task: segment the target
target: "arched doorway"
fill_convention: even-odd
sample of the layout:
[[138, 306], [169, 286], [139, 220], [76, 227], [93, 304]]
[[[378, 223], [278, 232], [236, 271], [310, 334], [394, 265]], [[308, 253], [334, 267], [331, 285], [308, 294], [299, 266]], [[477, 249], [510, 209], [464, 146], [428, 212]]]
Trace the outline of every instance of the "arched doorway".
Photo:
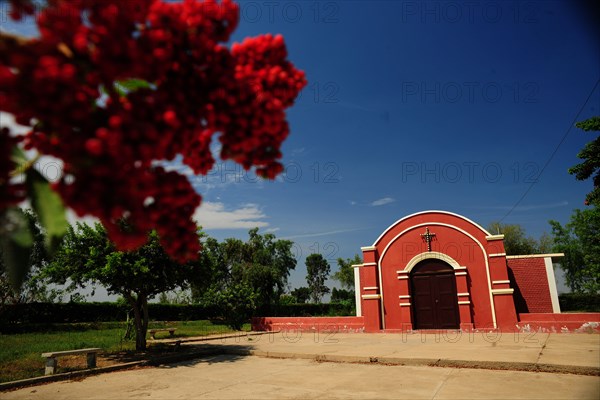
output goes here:
[[450, 265], [440, 260], [434, 259], [427, 259], [417, 264], [412, 270], [410, 275], [413, 319], [413, 329], [458, 329], [460, 324], [456, 283], [454, 271]]

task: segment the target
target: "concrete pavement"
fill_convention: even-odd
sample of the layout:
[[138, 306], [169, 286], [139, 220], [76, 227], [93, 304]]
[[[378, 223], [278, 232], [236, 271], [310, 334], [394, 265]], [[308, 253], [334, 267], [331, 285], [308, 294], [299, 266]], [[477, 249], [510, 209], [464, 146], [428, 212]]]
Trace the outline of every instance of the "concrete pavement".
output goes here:
[[600, 334], [511, 333], [503, 334], [490, 332], [468, 333], [454, 332], [429, 334], [421, 333], [379, 333], [375, 334], [353, 333], [321, 333], [287, 332], [271, 332], [261, 336], [243, 336], [207, 342], [206, 346], [222, 345], [224, 352], [232, 354], [247, 354], [280, 358], [303, 358], [323, 361], [376, 362], [392, 364], [421, 365], [448, 365], [500, 369], [564, 371], [576, 373], [597, 374], [600, 367]]
[[411, 366], [396, 366], [319, 362], [301, 359], [277, 359], [249, 356], [222, 355], [154, 368], [146, 368], [93, 376], [80, 381], [54, 383], [2, 393], [3, 400], [28, 399], [179, 399], [395, 399], [403, 398], [423, 399], [597, 399], [600, 394], [600, 378], [595, 376], [472, 369], [442, 368]]
[[[70, 399], [79, 398], [102, 399], [141, 398], [159, 399], [204, 398], [396, 398], [455, 399], [537, 398], [544, 399], [596, 399], [600, 397], [600, 334], [550, 334], [546, 333], [524, 334], [468, 333], [428, 334], [343, 334], [303, 333], [290, 331], [264, 334], [260, 336], [240, 336], [200, 341], [184, 340], [181, 345], [206, 350], [217, 350], [225, 354], [184, 361], [155, 368], [144, 368], [92, 376], [76, 382], [59, 382], [1, 393], [3, 399]], [[460, 368], [438, 368], [433, 366], [451, 366]]]

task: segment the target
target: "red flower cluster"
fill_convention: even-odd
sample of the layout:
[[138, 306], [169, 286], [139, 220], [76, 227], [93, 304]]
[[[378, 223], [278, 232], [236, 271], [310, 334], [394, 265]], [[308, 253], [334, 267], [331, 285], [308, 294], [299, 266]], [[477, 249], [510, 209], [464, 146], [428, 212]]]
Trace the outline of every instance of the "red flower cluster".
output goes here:
[[41, 37], [0, 55], [0, 109], [14, 114], [20, 124], [34, 126], [26, 138], [26, 146], [61, 159], [65, 162], [64, 177], [54, 186], [66, 203], [80, 215], [90, 214], [99, 217], [112, 238], [121, 248], [133, 248], [144, 242], [149, 229], [156, 229], [167, 252], [175, 259], [182, 261], [195, 257], [199, 249], [195, 223], [190, 219], [201, 199], [185, 177], [156, 166], [156, 160], [173, 160], [178, 154], [198, 174], [206, 174], [215, 163], [209, 148], [213, 135], [219, 134], [223, 159], [233, 159], [247, 168], [255, 167], [258, 174], [271, 179], [282, 171], [280, 146], [290, 132], [284, 114], [306, 83], [304, 74], [287, 61], [287, 53], [282, 36], [265, 35], [234, 44], [231, 51], [225, 45], [239, 21], [239, 7], [229, 0], [185, 0], [180, 3], [167, 3], [160, 0], [48, 0], [48, 5], [37, 18]]

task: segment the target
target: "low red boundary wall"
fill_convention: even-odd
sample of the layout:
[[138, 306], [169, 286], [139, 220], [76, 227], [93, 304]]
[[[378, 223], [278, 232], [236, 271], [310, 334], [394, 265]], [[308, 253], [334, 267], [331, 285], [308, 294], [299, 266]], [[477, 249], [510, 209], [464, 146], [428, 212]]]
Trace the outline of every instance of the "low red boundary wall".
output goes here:
[[523, 332], [530, 331], [553, 332], [561, 332], [566, 333], [571, 332], [594, 333], [600, 333], [600, 313], [562, 313], [558, 314], [544, 313], [531, 313], [527, 314], [519, 314], [518, 329]]
[[[364, 332], [364, 317], [254, 317], [251, 322], [253, 331], [284, 331], [307, 332]], [[520, 332], [593, 333], [600, 333], [600, 313], [564, 313], [560, 314], [544, 313], [530, 313], [528, 314], [519, 314], [519, 321], [513, 331]]]
[[251, 322], [253, 331], [280, 331], [319, 332], [338, 332], [342, 333], [359, 332], [364, 332], [364, 317], [359, 317], [254, 317]]

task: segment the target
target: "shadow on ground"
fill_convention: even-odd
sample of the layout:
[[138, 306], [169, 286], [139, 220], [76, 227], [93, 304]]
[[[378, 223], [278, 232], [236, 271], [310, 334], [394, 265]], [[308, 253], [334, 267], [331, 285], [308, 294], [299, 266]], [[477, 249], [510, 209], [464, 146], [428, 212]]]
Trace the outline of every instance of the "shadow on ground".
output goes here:
[[209, 365], [227, 363], [232, 363], [246, 357], [245, 355], [229, 354], [215, 354], [217, 355], [205, 356], [200, 356], [200, 358], [195, 358], [182, 361], [174, 363], [164, 364], [157, 366], [157, 368], [164, 369], [171, 369], [185, 367], [193, 367], [200, 364], [207, 364]]
[[[201, 343], [197, 344], [191, 343], [182, 344], [170, 343], [154, 343], [144, 352], [124, 351], [101, 355], [98, 364], [107, 365], [121, 364], [139, 361], [145, 362], [143, 364], [165, 368], [176, 368], [180, 366], [192, 366], [201, 363], [215, 364], [218, 363], [231, 363], [248, 356], [253, 347], [236, 344], [235, 346], [219, 343]], [[227, 349], [236, 348], [235, 355]]]

